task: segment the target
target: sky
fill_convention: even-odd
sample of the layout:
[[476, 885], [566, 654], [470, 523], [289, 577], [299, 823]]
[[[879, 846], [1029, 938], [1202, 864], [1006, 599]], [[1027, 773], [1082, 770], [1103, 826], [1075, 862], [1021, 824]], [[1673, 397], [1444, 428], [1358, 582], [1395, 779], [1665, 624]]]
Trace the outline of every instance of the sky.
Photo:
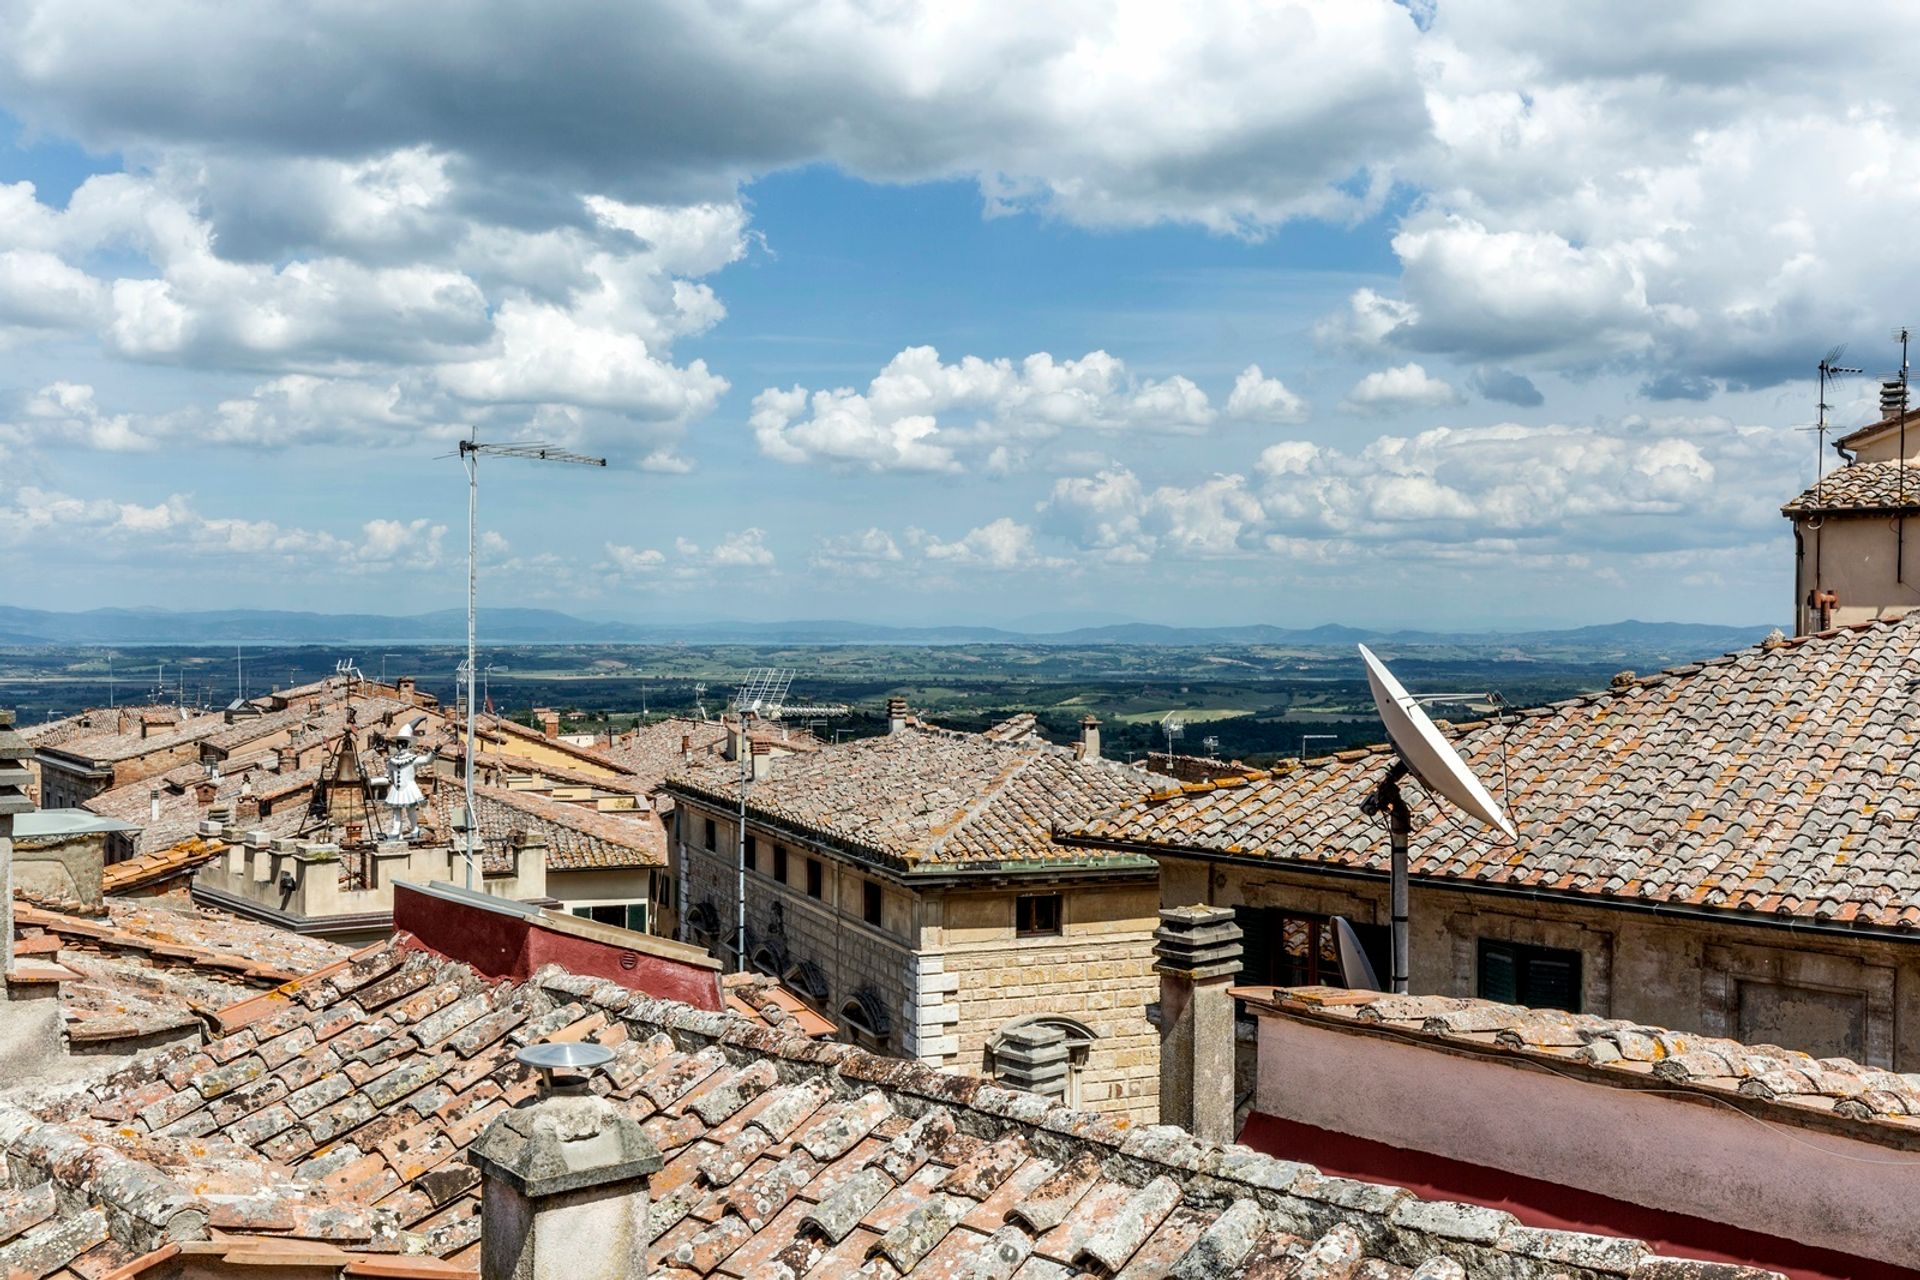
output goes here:
[[499, 0], [493, 4], [0, 0], [0, 603], [48, 609], [253, 607], [412, 614], [464, 599], [467, 490], [454, 442], [536, 440], [608, 459], [605, 470], [491, 458], [480, 463], [481, 601], [632, 620], [803, 619], [1050, 626], [1112, 621], [1493, 627], [1575, 625], [1631, 617], [1746, 624], [1790, 617], [1792, 541], [1777, 507], [1814, 479], [1815, 364], [1836, 344], [1864, 371], [1829, 396], [1838, 427], [1868, 421], [1920, 277], [1910, 238], [1920, 194], [1907, 143], [1920, 6], [1724, 3], [1561, 6], [1479, 0], [1021, 4]]

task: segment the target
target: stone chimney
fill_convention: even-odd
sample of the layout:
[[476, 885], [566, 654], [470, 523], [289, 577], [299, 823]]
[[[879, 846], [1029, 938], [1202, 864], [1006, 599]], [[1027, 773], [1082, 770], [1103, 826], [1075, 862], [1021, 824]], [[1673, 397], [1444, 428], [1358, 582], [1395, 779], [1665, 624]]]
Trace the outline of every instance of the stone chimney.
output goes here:
[[[611, 1102], [591, 1092], [583, 1077], [554, 1076], [538, 1102], [501, 1113], [470, 1149], [466, 1159], [482, 1173], [480, 1280], [643, 1280], [647, 1275], [649, 1180], [663, 1165], [662, 1155], [636, 1122]], [[542, 1045], [521, 1052], [525, 1055], [556, 1047]]]
[[1241, 962], [1241, 932], [1230, 909], [1197, 905], [1160, 910], [1161, 926], [1155, 931], [1155, 970], [1160, 976], [1159, 1030], [1161, 1042], [1160, 1123], [1181, 1126], [1205, 1142], [1228, 1143], [1235, 1137], [1235, 1034], [1233, 1001], [1229, 991]]
[[560, 732], [560, 716], [556, 710], [548, 708], [536, 709], [535, 714], [539, 721], [544, 736], [549, 739], [558, 739]]
[[149, 815], [150, 823], [157, 824], [160, 818], [161, 810], [161, 789], [157, 786], [150, 788], [149, 797]]
[[1101, 749], [1100, 736], [1100, 723], [1097, 717], [1088, 714], [1081, 720], [1081, 757], [1090, 760], [1099, 758]]
[[692, 748], [691, 735], [683, 734], [681, 738], [680, 751], [683, 764], [690, 764], [692, 759]]
[[277, 771], [281, 773], [290, 773], [296, 771], [299, 767], [299, 749], [291, 744], [283, 744], [276, 749]]
[[908, 712], [908, 702], [904, 696], [892, 696], [887, 699], [888, 733], [895, 734], [902, 732], [906, 727]]
[[1071, 1053], [1065, 1031], [1056, 1026], [1032, 1023], [1004, 1031], [994, 1047], [995, 1076], [1004, 1083], [1030, 1092], [1058, 1099], [1066, 1096]]
[[773, 758], [770, 743], [763, 738], [751, 738], [750, 743], [750, 751], [752, 759], [751, 775], [754, 782], [762, 782], [771, 778], [773, 769]]
[[742, 757], [744, 730], [737, 718], [727, 722], [724, 749], [724, 759], [737, 761]]
[[401, 676], [396, 679], [395, 686], [397, 692], [402, 699], [411, 701], [415, 696], [417, 688], [417, 678], [413, 676]]

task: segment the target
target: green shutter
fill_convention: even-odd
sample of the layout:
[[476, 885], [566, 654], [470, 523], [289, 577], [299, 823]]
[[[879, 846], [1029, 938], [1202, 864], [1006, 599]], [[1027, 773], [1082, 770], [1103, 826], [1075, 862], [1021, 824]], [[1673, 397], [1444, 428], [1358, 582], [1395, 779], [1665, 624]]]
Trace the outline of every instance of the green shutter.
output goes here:
[[1508, 1004], [1521, 1004], [1516, 957], [1512, 947], [1482, 940], [1479, 947], [1479, 964], [1478, 993], [1480, 998]]
[[647, 932], [647, 905], [643, 903], [631, 903], [626, 906], [625, 915], [625, 927], [632, 931], [643, 933]]

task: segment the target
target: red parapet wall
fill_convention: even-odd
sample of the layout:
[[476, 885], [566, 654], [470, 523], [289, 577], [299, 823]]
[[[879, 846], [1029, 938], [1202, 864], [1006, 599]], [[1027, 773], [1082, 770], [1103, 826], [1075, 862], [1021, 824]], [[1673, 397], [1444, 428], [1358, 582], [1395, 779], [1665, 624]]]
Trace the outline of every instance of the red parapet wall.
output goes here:
[[549, 963], [576, 974], [610, 980], [632, 990], [714, 1012], [725, 1009], [717, 968], [656, 953], [651, 947], [632, 947], [571, 931], [564, 917], [554, 921], [545, 914], [492, 909], [402, 883], [395, 886], [394, 919], [396, 930], [410, 936], [414, 945], [468, 965], [489, 978], [524, 982]]

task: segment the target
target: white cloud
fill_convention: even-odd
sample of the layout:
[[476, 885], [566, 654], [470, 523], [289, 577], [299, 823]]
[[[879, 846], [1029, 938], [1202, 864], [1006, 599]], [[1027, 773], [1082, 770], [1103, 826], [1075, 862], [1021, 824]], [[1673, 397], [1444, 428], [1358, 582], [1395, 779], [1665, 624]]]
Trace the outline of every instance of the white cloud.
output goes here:
[[1307, 421], [1309, 406], [1304, 399], [1290, 390], [1278, 378], [1266, 378], [1258, 364], [1247, 366], [1236, 379], [1225, 408], [1227, 417], [1237, 420], [1280, 425], [1298, 424]]
[[873, 578], [881, 576], [903, 562], [905, 557], [896, 539], [889, 533], [876, 526], [856, 533], [830, 536], [820, 539], [808, 561], [812, 568], [836, 575]]
[[1419, 364], [1411, 363], [1367, 374], [1347, 393], [1340, 406], [1347, 412], [1369, 414], [1438, 408], [1464, 403], [1465, 397], [1444, 380], [1431, 375]]
[[1097, 349], [1081, 358], [1058, 361], [1047, 352], [1035, 353], [1018, 362], [969, 356], [946, 365], [932, 346], [903, 349], [875, 376], [864, 393], [850, 388], [816, 391], [769, 388], [756, 397], [750, 421], [762, 453], [781, 461], [880, 471], [962, 471], [976, 463], [1001, 474], [1014, 468], [1023, 453], [1015, 442], [1047, 440], [1067, 433], [1200, 432], [1217, 417], [1204, 392], [1186, 377], [1139, 378], [1119, 359]]
[[641, 548], [609, 542], [604, 545], [604, 550], [615, 568], [621, 573], [634, 576], [641, 576], [657, 572], [665, 566], [667, 559], [663, 553], [654, 548]]
[[1059, 562], [1041, 554], [1035, 546], [1034, 529], [1006, 516], [970, 530], [958, 539], [945, 541], [919, 530], [912, 531], [911, 539], [927, 560], [940, 564], [1001, 570], [1022, 569], [1052, 566]]

